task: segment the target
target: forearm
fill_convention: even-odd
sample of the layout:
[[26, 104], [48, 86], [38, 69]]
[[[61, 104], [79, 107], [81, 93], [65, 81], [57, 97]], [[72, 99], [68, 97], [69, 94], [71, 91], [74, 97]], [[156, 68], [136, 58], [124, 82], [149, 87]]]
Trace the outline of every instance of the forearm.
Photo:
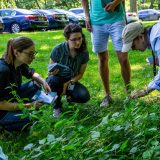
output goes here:
[[89, 20], [89, 16], [90, 18], [89, 13], [89, 4], [88, 0], [81, 0], [84, 11], [86, 19], [87, 20]]
[[123, 0], [114, 0], [114, 2], [116, 5], [120, 4]]
[[80, 80], [83, 76], [84, 75], [80, 74], [76, 76], [71, 79], [71, 81], [76, 82]]
[[87, 65], [88, 64], [82, 64], [78, 75], [72, 78], [71, 81], [72, 81], [76, 82], [82, 78], [85, 72]]
[[0, 101], [0, 110], [14, 111], [19, 110], [20, 110], [20, 109], [17, 104], [18, 103], [13, 103], [5, 101]]
[[45, 81], [38, 73], [34, 73], [32, 77], [32, 79], [39, 83], [40, 84], [44, 84], [45, 82]]

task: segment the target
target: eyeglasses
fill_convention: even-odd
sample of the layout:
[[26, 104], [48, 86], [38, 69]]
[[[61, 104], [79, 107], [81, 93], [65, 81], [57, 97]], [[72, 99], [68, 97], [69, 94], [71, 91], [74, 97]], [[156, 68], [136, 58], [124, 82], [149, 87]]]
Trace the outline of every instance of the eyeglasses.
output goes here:
[[80, 41], [82, 40], [82, 37], [77, 38], [69, 39], [69, 40], [73, 42]]
[[35, 51], [32, 51], [28, 52], [22, 51], [24, 53], [29, 57], [31, 58], [35, 57], [35, 55], [39, 52]]

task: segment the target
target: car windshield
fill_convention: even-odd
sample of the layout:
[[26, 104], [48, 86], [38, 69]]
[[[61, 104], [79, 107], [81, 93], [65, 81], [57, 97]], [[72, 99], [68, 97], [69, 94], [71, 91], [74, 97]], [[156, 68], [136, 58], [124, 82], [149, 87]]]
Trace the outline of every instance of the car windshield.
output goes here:
[[74, 9], [72, 10], [71, 11], [77, 14], [83, 13], [83, 9]]
[[59, 9], [56, 11], [61, 11], [59, 12], [64, 13], [71, 16], [76, 16], [75, 13], [65, 10]]
[[50, 14], [52, 13], [48, 10], [37, 10], [45, 14]]
[[20, 9], [19, 9], [17, 11], [24, 14], [34, 14], [36, 13], [30, 10]]

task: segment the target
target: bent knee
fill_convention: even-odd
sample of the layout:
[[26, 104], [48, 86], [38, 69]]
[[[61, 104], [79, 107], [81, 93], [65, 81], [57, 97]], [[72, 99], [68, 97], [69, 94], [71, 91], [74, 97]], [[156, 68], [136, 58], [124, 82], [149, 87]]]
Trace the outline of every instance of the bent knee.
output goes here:
[[80, 90], [77, 92], [75, 92], [67, 96], [70, 97], [70, 102], [83, 103], [85, 103], [90, 100], [90, 95], [88, 91], [89, 90]]

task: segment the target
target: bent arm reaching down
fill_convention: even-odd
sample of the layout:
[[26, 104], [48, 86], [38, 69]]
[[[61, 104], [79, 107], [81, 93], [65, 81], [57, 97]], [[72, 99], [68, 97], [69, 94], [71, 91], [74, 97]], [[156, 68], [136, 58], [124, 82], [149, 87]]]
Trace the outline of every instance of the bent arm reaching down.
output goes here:
[[74, 77], [69, 81], [65, 83], [64, 84], [62, 95], [65, 95], [66, 93], [67, 88], [70, 82], [71, 84], [71, 82], [74, 83], [81, 79], [82, 78], [87, 66], [87, 64], [82, 64], [78, 75]]
[[36, 81], [38, 84], [42, 84], [44, 89], [45, 89], [46, 92], [50, 92], [51, 90], [47, 82], [41, 77], [40, 76], [38, 73], [34, 73], [32, 77], [32, 79]]

